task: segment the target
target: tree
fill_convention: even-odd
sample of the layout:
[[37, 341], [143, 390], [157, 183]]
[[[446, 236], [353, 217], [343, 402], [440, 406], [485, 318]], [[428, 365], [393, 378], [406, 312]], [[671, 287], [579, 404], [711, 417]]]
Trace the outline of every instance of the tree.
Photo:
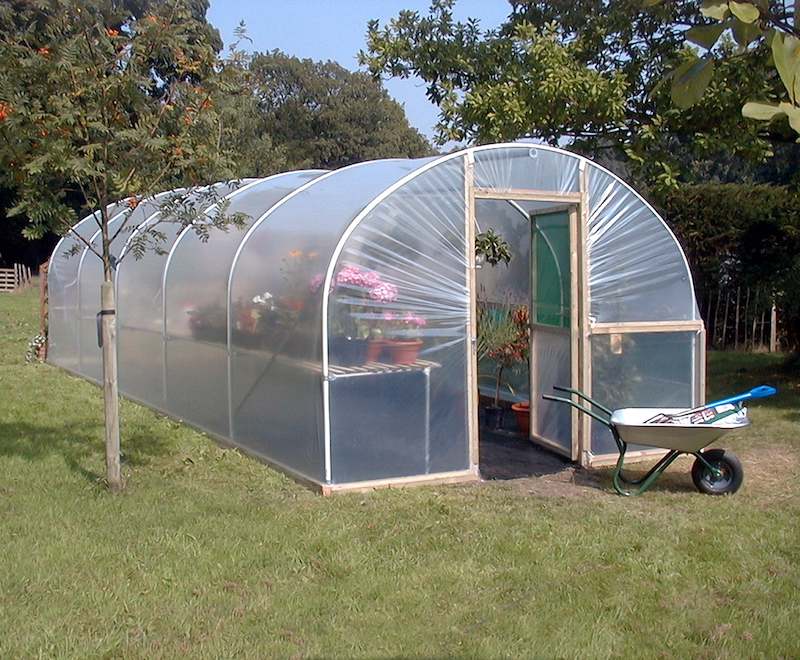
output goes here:
[[[228, 216], [223, 203], [210, 216], [202, 213], [196, 197], [214, 202], [214, 191], [200, 185], [229, 175], [233, 162], [221, 148], [223, 129], [215, 100], [235, 89], [241, 68], [235, 56], [223, 63], [218, 57], [219, 37], [203, 18], [208, 4], [201, 0], [119, 2], [115, 0], [15, 0], [0, 7], [0, 170], [18, 194], [13, 213], [27, 216], [26, 236], [36, 238], [51, 230], [73, 236], [103, 263], [104, 280], [101, 293], [107, 480], [111, 491], [122, 488], [119, 452], [118, 395], [116, 377], [116, 335], [112, 244], [136, 233], [128, 254], [140, 254], [147, 249], [159, 250], [166, 238], [164, 222], [174, 221], [180, 228], [190, 226], [203, 238], [211, 225], [222, 228], [244, 222], [239, 215]], [[184, 185], [184, 190], [163, 200], [167, 212], [152, 224], [137, 223], [133, 212], [139, 204], [164, 189]], [[78, 218], [72, 204], [76, 196], [95, 221], [102, 239], [96, 247], [71, 229]], [[121, 199], [128, 208], [119, 225], [110, 224], [110, 209]]]
[[767, 75], [769, 54], [762, 49], [751, 49], [746, 56], [730, 58], [718, 69], [707, 98], [687, 111], [673, 105], [669, 85], [662, 84], [665, 76], [682, 62], [686, 29], [703, 20], [697, 0], [658, 2], [638, 0], [512, 0], [508, 19], [497, 30], [481, 31], [477, 21], [455, 22], [452, 15], [453, 0], [435, 0], [427, 17], [406, 10], [383, 27], [376, 20], [369, 24], [366, 51], [359, 56], [374, 76], [419, 77], [427, 84], [427, 97], [441, 109], [436, 139], [441, 143], [448, 140], [489, 141], [538, 138], [553, 144], [571, 143], [571, 148], [614, 165], [621, 164], [642, 183], [672, 188], [680, 178], [689, 179], [720, 164], [720, 152], [736, 165], [762, 163], [785, 138], [764, 132], [739, 114], [741, 93], [772, 95], [776, 83]]
[[[685, 33], [686, 39], [697, 47], [688, 50], [683, 63], [669, 75], [672, 79], [672, 98], [679, 107], [688, 108], [702, 98], [712, 79], [716, 63], [736, 57], [746, 57], [750, 52], [768, 49], [782, 87], [755, 100], [750, 100], [742, 106], [742, 116], [762, 121], [785, 120], [797, 136], [800, 132], [800, 30], [794, 21], [794, 3], [783, 0], [703, 0], [701, 11], [706, 20], [699, 21]], [[730, 33], [737, 46], [736, 50], [718, 47], [721, 37]], [[661, 4], [664, 0], [655, 0], [654, 5]]]
[[250, 65], [253, 91], [261, 118], [262, 132], [270, 135], [272, 141], [293, 167], [337, 168], [365, 160], [390, 157], [418, 157], [430, 155], [432, 150], [425, 138], [409, 125], [402, 106], [392, 99], [380, 83], [363, 73], [353, 73], [333, 61], [319, 62], [293, 57], [278, 51], [254, 55]]

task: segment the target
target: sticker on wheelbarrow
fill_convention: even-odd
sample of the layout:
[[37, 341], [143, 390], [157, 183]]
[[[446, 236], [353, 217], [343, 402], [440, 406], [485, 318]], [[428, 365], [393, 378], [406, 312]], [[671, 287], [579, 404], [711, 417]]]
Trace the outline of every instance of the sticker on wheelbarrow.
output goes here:
[[731, 404], [723, 404], [716, 406], [712, 406], [682, 414], [674, 414], [662, 413], [647, 420], [645, 423], [656, 424], [697, 425], [709, 425], [720, 421], [733, 415], [740, 416], [747, 416], [746, 408], [741, 408]]

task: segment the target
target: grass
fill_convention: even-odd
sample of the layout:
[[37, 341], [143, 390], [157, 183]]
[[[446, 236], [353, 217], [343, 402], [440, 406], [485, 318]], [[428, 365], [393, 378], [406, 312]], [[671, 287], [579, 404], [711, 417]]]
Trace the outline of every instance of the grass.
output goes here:
[[612, 657], [799, 657], [800, 529], [800, 375], [782, 370], [779, 356], [729, 354], [712, 356], [709, 380], [718, 394], [765, 382], [779, 385], [781, 394], [753, 408], [754, 428], [730, 443], [745, 463], [744, 489], [731, 498], [709, 498], [693, 491], [686, 462], [679, 462], [653, 491], [636, 500], [610, 495], [608, 474], [603, 474], [604, 489], [585, 489], [586, 497], [534, 496], [519, 482], [350, 494], [324, 500], [255, 461], [219, 447], [203, 435], [130, 402], [122, 402], [127, 491], [115, 497], [100, 484], [103, 471], [101, 397], [96, 387], [46, 365], [24, 365], [26, 342], [36, 331], [36, 293], [32, 290], [0, 299], [0, 657], [354, 657]]

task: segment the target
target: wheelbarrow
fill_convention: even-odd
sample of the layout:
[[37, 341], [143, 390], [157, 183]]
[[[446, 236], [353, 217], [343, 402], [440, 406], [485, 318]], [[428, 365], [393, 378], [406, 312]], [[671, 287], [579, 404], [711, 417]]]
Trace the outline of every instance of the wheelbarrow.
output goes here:
[[[543, 394], [544, 399], [567, 403], [610, 429], [620, 455], [613, 473], [613, 486], [617, 493], [627, 496], [643, 494], [681, 454], [689, 454], [695, 457], [691, 472], [693, 482], [700, 492], [712, 495], [734, 494], [743, 482], [743, 469], [739, 460], [731, 451], [722, 449], [705, 449], [708, 445], [729, 432], [749, 426], [750, 422], [744, 402], [750, 399], [767, 397], [776, 394], [776, 389], [769, 386], [759, 386], [747, 392], [691, 409], [665, 408], [625, 408], [612, 410], [592, 399], [577, 389], [554, 386], [554, 390], [570, 394], [569, 398]], [[665, 449], [667, 453], [640, 479], [631, 479], [623, 473], [624, 462], [629, 443]], [[576, 396], [580, 402], [573, 400]]]

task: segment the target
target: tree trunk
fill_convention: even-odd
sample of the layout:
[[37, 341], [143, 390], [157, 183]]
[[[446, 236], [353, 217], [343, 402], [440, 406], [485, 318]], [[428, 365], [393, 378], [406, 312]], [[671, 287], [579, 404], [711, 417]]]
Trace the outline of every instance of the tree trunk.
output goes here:
[[501, 383], [504, 366], [500, 365], [497, 372], [496, 384], [495, 391], [494, 406], [497, 407], [499, 406], [500, 394]]
[[101, 325], [105, 434], [107, 479], [109, 489], [113, 492], [119, 492], [122, 488], [120, 457], [119, 404], [117, 370], [117, 346], [114, 286], [112, 281], [104, 281], [101, 290]]

